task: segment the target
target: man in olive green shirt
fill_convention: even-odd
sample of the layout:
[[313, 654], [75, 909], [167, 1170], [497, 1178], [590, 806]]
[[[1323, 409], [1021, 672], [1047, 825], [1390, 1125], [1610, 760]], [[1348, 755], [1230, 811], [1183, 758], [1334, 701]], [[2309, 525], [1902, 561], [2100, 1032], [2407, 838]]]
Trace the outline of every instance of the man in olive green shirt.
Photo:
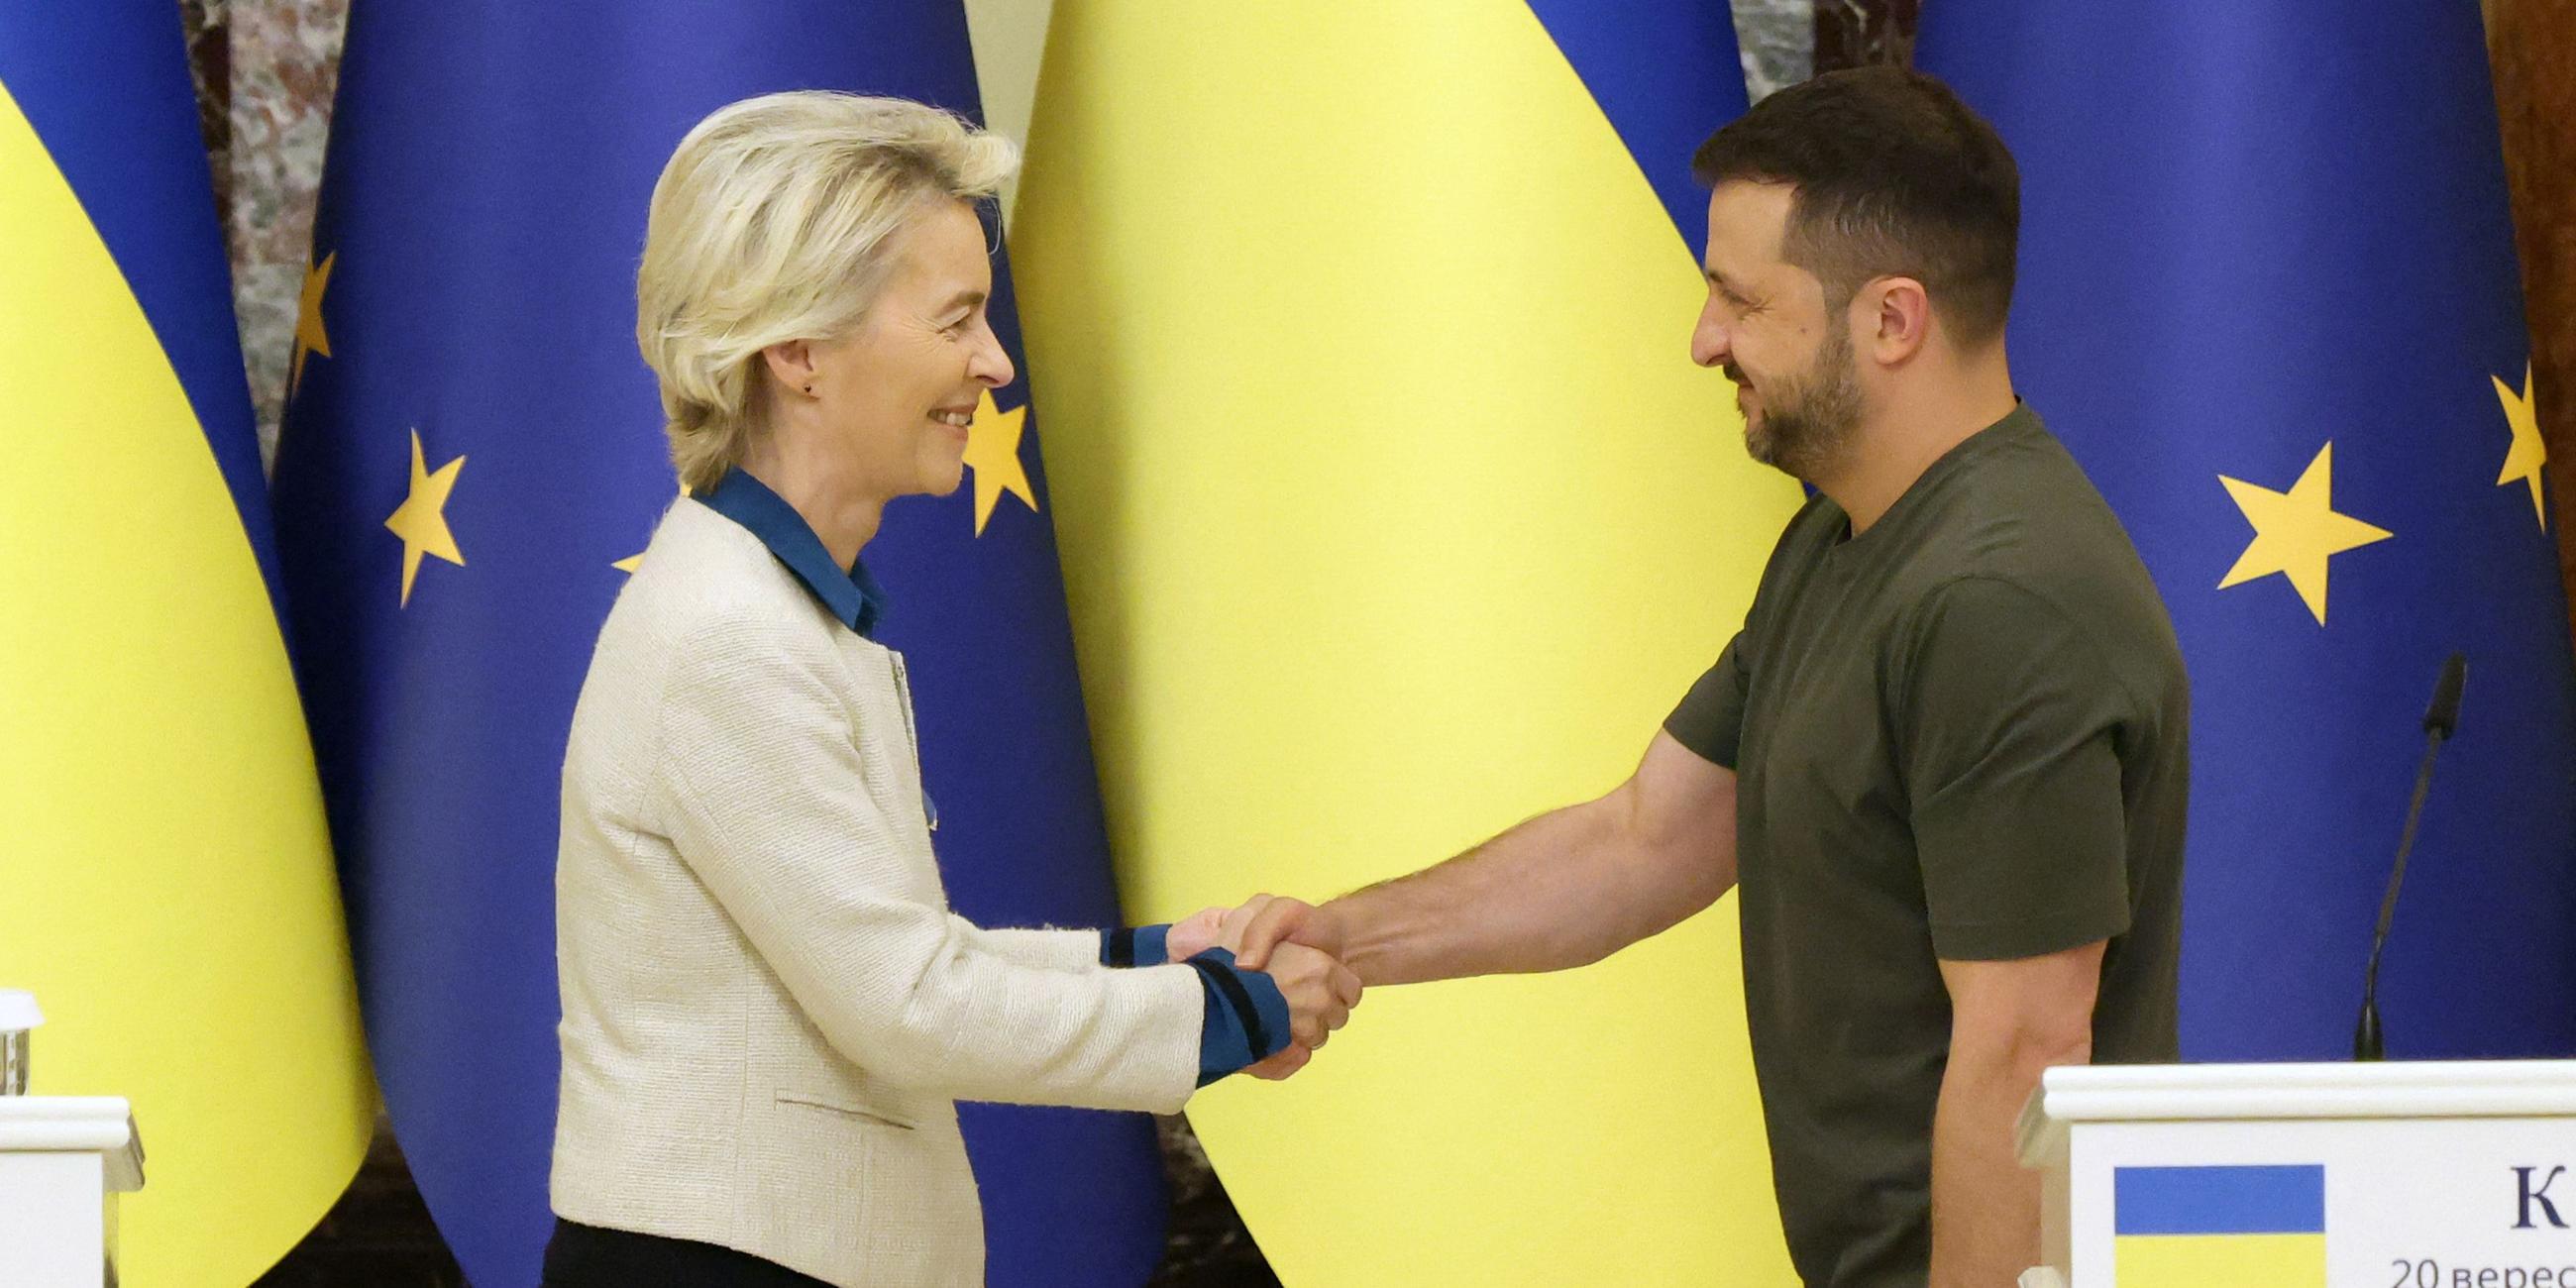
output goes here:
[[[2174, 1060], [2174, 993], [2185, 794], [2187, 691], [2166, 614], [2116, 519], [2034, 414], [2021, 408], [1949, 450], [1866, 526], [1822, 493], [1793, 520], [1767, 570], [1745, 628], [1667, 720], [1665, 733], [1707, 762], [1737, 771], [1736, 830], [1748, 1013], [1783, 1213], [1804, 1274], [1829, 1283], [1919, 1282], [1930, 1253], [1926, 1213], [1954, 1026], [1953, 979], [2070, 950], [2093, 981], [2089, 1055], [2107, 1063]], [[2083, 1042], [2071, 1027], [2054, 1041], [2071, 1058]], [[2030, 1088], [2020, 1076], [1995, 1110]]]
[[[1784, 1227], [1798, 1273], [1817, 1286], [2007, 1285], [2038, 1258], [2038, 1182], [2013, 1159], [2013, 1118], [2050, 1064], [2172, 1060], [2187, 773], [2188, 684], [2168, 618], [2123, 529], [2071, 458], [2013, 393], [2003, 341], [2018, 233], [2018, 173], [1994, 132], [1929, 76], [1885, 68], [1832, 74], [1774, 95], [1702, 146], [1694, 168], [1712, 188], [1704, 306], [1693, 356], [1735, 380], [1749, 453], [1815, 487], [1772, 555], [1744, 627], [1670, 716], [1633, 777], [1605, 797], [1540, 816], [1449, 862], [1321, 905], [1263, 898], [1240, 960], [1254, 967], [1281, 937], [1326, 948], [1372, 985], [1583, 965], [1666, 928], [1740, 886], [1748, 1018]], [[1264, 1071], [1284, 1075], [1304, 1058], [1292, 1049]]]

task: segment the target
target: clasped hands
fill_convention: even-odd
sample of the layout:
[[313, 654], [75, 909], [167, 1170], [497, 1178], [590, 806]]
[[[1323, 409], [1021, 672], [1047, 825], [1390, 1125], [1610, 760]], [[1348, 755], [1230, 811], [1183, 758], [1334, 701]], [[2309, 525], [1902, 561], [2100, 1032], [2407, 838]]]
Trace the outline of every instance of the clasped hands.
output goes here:
[[1337, 917], [1301, 901], [1262, 894], [1234, 908], [1210, 907], [1172, 925], [1167, 935], [1168, 959], [1177, 963], [1215, 946], [1232, 952], [1240, 968], [1266, 971], [1287, 1000], [1292, 1019], [1290, 1045], [1245, 1070], [1258, 1078], [1281, 1081], [1303, 1068], [1336, 1030], [1344, 1026], [1364, 991], [1359, 976], [1340, 961], [1344, 937]]

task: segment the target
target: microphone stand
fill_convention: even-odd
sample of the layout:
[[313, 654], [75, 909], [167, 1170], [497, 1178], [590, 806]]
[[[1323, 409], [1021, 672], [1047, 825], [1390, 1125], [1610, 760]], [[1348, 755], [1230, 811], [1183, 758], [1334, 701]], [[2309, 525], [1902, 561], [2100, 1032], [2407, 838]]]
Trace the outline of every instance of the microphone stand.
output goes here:
[[2456, 727], [2458, 705], [2465, 676], [2465, 656], [2454, 653], [2447, 662], [2425, 721], [2427, 744], [2413, 790], [2392, 873], [2378, 915], [2366, 971], [2364, 995], [2354, 1038], [2354, 1060], [2375, 1063], [2385, 1058], [2381, 1018], [2376, 1005], [2376, 986], [2381, 960], [2438, 753]]

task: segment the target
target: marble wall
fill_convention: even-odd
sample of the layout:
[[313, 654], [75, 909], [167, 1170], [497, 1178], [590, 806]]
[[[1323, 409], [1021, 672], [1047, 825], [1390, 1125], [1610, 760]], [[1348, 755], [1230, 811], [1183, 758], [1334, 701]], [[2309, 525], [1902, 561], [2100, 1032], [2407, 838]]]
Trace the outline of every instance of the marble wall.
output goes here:
[[1808, 78], [1816, 62], [1817, 0], [1737, 0], [1732, 9], [1749, 96], [1757, 101], [1775, 90]]
[[1812, 0], [1814, 12], [1814, 66], [1817, 71], [1910, 61], [1917, 22], [1923, 0]]
[[311, 227], [348, 0], [206, 0], [222, 9], [228, 33], [230, 96], [220, 113], [229, 126], [230, 154], [217, 159], [218, 187], [229, 187], [225, 218], [244, 353], [265, 459], [273, 455], [302, 280], [310, 251]]

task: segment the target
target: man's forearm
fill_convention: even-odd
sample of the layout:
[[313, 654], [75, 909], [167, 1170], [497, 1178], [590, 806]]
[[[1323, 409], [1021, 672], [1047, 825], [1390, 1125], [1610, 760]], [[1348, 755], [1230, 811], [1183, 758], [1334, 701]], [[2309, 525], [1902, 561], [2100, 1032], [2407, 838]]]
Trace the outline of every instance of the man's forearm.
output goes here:
[[1627, 824], [1623, 794], [1617, 794], [1536, 817], [1445, 863], [1335, 899], [1326, 910], [1344, 930], [1343, 959], [1370, 986], [1490, 974], [1551, 971], [1589, 964], [1683, 919], [1714, 901], [1732, 882], [1732, 830], [1709, 837], [1710, 854], [1679, 856], [1643, 842]]
[[2039, 1261], [2040, 1176], [2019, 1166], [2014, 1147], [2018, 1115], [2048, 1065], [2086, 1062], [2086, 1050], [2050, 1052], [2027, 1049], [1992, 1053], [1954, 1051], [1942, 1084], [1933, 1128], [1931, 1288], [1993, 1288], [2014, 1283], [2020, 1273]]

